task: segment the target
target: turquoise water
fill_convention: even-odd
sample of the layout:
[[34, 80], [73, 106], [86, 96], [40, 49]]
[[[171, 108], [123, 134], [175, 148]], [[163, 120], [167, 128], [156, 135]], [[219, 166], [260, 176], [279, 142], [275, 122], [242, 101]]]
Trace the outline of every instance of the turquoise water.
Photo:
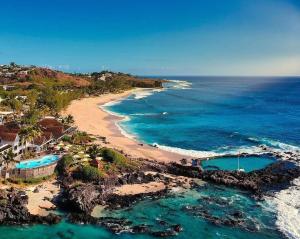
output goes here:
[[35, 168], [48, 165], [53, 163], [59, 159], [60, 158], [56, 155], [47, 155], [38, 159], [32, 160], [23, 161], [17, 164], [16, 163], [16, 168], [21, 169], [26, 169]]
[[[180, 239], [201, 238], [232, 238], [249, 239], [254, 237], [258, 239], [276, 238], [282, 238], [281, 234], [273, 227], [275, 219], [275, 216], [272, 210], [262, 202], [258, 203], [249, 197], [249, 195], [239, 191], [207, 184], [196, 189], [174, 194], [171, 196], [154, 201], [148, 200], [143, 201], [128, 209], [113, 211], [105, 211], [103, 215], [119, 218], [124, 218], [134, 222], [134, 225], [143, 224], [147, 224], [157, 231], [168, 228], [171, 225], [180, 223], [183, 227], [184, 231], [176, 237]], [[0, 232], [0, 238], [21, 239], [19, 238], [34, 239], [66, 239], [71, 239], [87, 238], [91, 239], [108, 238], [155, 238], [148, 235], [134, 235], [129, 233], [125, 233], [118, 235], [113, 235], [105, 229], [100, 227], [85, 225], [74, 225], [64, 222], [54, 226], [46, 226], [42, 225], [27, 227], [1, 227]], [[221, 225], [216, 225], [203, 218], [199, 212], [204, 209], [208, 210], [209, 214], [218, 217], [225, 218], [237, 211], [241, 211], [242, 217], [245, 221], [243, 226], [232, 227]], [[161, 225], [160, 220], [164, 220], [167, 225]], [[214, 201], [208, 199], [212, 197]]]
[[[186, 152], [196, 157], [203, 155], [213, 155], [220, 156], [225, 154], [254, 153], [259, 149], [259, 145], [264, 144], [277, 150], [287, 150], [292, 151], [299, 150], [300, 142], [300, 115], [300, 78], [276, 77], [259, 78], [251, 77], [180, 77], [175, 79], [180, 81], [166, 84], [166, 90], [153, 92], [149, 91], [135, 94], [120, 102], [106, 107], [111, 111], [129, 117], [120, 124], [123, 130], [144, 142], [150, 144], [156, 143], [159, 147], [178, 152]], [[160, 219], [164, 220], [169, 224], [182, 224], [184, 230], [177, 238], [183, 239], [198, 238], [251, 239], [285, 238], [278, 229], [290, 230], [288, 226], [290, 217], [281, 214], [283, 222], [277, 228], [276, 221], [276, 214], [279, 210], [263, 201], [258, 202], [245, 192], [209, 184], [205, 186], [158, 200], [153, 201], [145, 200], [127, 209], [105, 213], [109, 216], [126, 218], [135, 222], [151, 225], [158, 230], [166, 227], [159, 224]], [[103, 228], [91, 226], [75, 225], [64, 222], [54, 226], [6, 227], [0, 227], [0, 238], [25, 239], [49, 238], [53, 239], [102, 238], [153, 238], [147, 235], [133, 235], [129, 234], [113, 235]], [[216, 225], [203, 216], [203, 210], [216, 217], [227, 218], [236, 211], [240, 211], [244, 220], [243, 226], [232, 227], [223, 225]], [[263, 167], [269, 163], [271, 159], [263, 158], [247, 157], [247, 161], [241, 158], [241, 168], [251, 170]], [[234, 169], [238, 166], [236, 159], [221, 158], [208, 162], [229, 169]], [[288, 215], [290, 210], [285, 210]]]
[[239, 160], [239, 167], [240, 169], [244, 169], [245, 172], [249, 172], [255, 170], [261, 169], [272, 163], [276, 161], [276, 159], [271, 157], [265, 156], [249, 156], [245, 157], [225, 157], [208, 160], [202, 161], [202, 165], [205, 170], [214, 170], [218, 168], [218, 169], [223, 170], [237, 170], [238, 168], [238, 158]]

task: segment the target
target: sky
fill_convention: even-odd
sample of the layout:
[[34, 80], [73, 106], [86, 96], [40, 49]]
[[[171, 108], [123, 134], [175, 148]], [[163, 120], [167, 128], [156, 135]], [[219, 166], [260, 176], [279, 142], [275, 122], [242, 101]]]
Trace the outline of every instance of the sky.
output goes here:
[[105, 70], [120, 71], [140, 75], [268, 75], [274, 76], [281, 75], [300, 75], [300, 0], [25, 0], [0, 0], [0, 64], [14, 62], [27, 65], [32, 64], [72, 72], [89, 72]]

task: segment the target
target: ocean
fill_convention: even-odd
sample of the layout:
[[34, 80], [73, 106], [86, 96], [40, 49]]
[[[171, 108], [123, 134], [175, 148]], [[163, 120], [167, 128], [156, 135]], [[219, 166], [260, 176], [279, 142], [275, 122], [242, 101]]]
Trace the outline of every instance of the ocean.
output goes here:
[[[166, 77], [171, 81], [165, 84], [165, 89], [139, 91], [125, 99], [105, 105], [106, 109], [119, 115], [125, 116], [124, 120], [118, 123], [123, 133], [128, 136], [169, 151], [182, 153], [196, 157], [204, 157], [228, 154], [255, 153], [261, 150], [259, 145], [266, 145], [277, 150], [283, 150], [295, 151], [300, 150], [300, 78], [291, 77]], [[144, 200], [125, 210], [105, 211], [106, 215], [130, 220], [137, 224], [146, 224], [158, 230], [179, 223], [185, 229], [176, 237], [181, 239], [196, 238], [255, 238], [259, 239], [272, 238], [300, 238], [300, 179], [296, 179], [292, 187], [269, 196], [260, 201], [255, 200], [247, 192], [214, 185], [207, 183], [191, 190], [170, 193], [167, 197], [152, 201]], [[65, 221], [55, 226], [0, 227], [0, 238], [20, 239], [49, 238], [153, 238], [147, 235], [134, 235], [126, 233], [115, 235], [100, 227], [81, 225], [72, 225]], [[203, 211], [215, 217], [229, 220], [237, 211], [243, 220], [241, 224], [234, 227], [214, 223], [203, 215]], [[265, 157], [262, 162], [259, 157], [242, 160], [241, 164], [249, 171], [266, 166], [268, 162]], [[235, 168], [235, 162], [223, 160], [216, 165]], [[163, 225], [160, 220], [166, 221]]]

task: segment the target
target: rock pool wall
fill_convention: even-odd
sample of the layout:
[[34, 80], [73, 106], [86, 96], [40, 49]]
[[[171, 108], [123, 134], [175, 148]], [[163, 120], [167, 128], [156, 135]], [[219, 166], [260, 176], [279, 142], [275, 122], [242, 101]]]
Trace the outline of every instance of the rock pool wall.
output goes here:
[[20, 178], [25, 179], [42, 177], [49, 176], [53, 174], [56, 166], [57, 164], [57, 162], [51, 164], [35, 168], [25, 169], [18, 169], [16, 168], [9, 172], [9, 176], [12, 178]]

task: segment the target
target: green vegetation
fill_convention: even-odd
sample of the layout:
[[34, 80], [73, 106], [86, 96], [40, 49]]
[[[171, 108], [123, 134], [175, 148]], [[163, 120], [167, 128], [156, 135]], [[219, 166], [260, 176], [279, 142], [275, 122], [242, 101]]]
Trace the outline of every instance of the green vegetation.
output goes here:
[[98, 145], [89, 145], [83, 144], [76, 145], [74, 144], [68, 148], [69, 155], [64, 156], [58, 163], [56, 168], [56, 172], [61, 175], [67, 172], [73, 175], [74, 178], [85, 181], [96, 181], [100, 179], [105, 178], [113, 177], [123, 172], [129, 172], [138, 168], [139, 165], [137, 161], [131, 160], [129, 159], [121, 153], [113, 149], [109, 148], [102, 148]]
[[74, 161], [72, 156], [70, 155], [65, 155], [60, 159], [62, 160], [59, 160], [56, 167], [56, 172], [57, 170], [58, 174], [62, 174], [66, 172]]
[[8, 154], [2, 155], [1, 156], [2, 160], [1, 158], [2, 164], [3, 162], [6, 166], [6, 168], [8, 168], [17, 161], [15, 161], [15, 156], [11, 148], [7, 153]]
[[115, 150], [108, 148], [101, 148], [103, 160], [108, 163], [113, 164], [118, 168], [121, 169], [133, 169], [136, 165], [133, 163], [122, 154], [118, 152]]
[[50, 180], [49, 179], [53, 176], [51, 175], [49, 176], [48, 176], [33, 178], [24, 179], [20, 178], [10, 178], [6, 180], [10, 182], [10, 183], [19, 184], [27, 184], [31, 185], [34, 184], [38, 184], [44, 181]]
[[100, 148], [96, 145], [92, 145], [92, 146], [88, 148], [87, 152], [90, 156], [91, 159], [96, 159], [96, 157], [101, 156], [102, 152]]
[[84, 144], [88, 143], [92, 141], [92, 138], [85, 132], [77, 132], [75, 133], [74, 133], [71, 140], [72, 140], [72, 143], [77, 144]]
[[87, 181], [97, 181], [103, 178], [104, 178], [105, 174], [97, 168], [93, 167], [89, 165], [85, 165], [80, 168], [80, 176], [82, 180]]
[[[31, 116], [27, 122], [35, 121], [36, 117], [40, 117], [44, 113], [38, 114], [34, 110], [39, 109], [45, 113], [55, 115], [60, 113], [60, 111], [67, 107], [72, 100], [77, 99], [86, 95], [97, 95], [112, 92], [118, 92], [130, 89], [134, 87], [142, 87], [147, 88], [162, 87], [162, 81], [151, 79], [142, 79], [128, 74], [111, 72], [107, 71], [95, 72], [91, 74], [71, 74], [49, 69], [30, 66], [28, 67], [15, 65], [5, 66], [14, 76], [9, 79], [2, 79], [0, 76], [0, 83], [7, 84], [15, 87], [7, 91], [0, 87], [0, 97], [5, 100], [1, 102], [0, 106], [14, 111], [18, 113], [22, 112]], [[15, 68], [29, 72], [25, 77], [18, 76], [18, 72]], [[72, 124], [72, 119], [68, 117], [67, 121]]]
[[72, 141], [72, 137], [67, 135], [65, 135], [60, 139], [64, 142], [71, 143]]
[[35, 125], [30, 125], [32, 126], [28, 126], [21, 128], [20, 135], [21, 139], [24, 143], [27, 142], [32, 142], [33, 140], [34, 139], [40, 136], [41, 136], [42, 132], [40, 128]]

